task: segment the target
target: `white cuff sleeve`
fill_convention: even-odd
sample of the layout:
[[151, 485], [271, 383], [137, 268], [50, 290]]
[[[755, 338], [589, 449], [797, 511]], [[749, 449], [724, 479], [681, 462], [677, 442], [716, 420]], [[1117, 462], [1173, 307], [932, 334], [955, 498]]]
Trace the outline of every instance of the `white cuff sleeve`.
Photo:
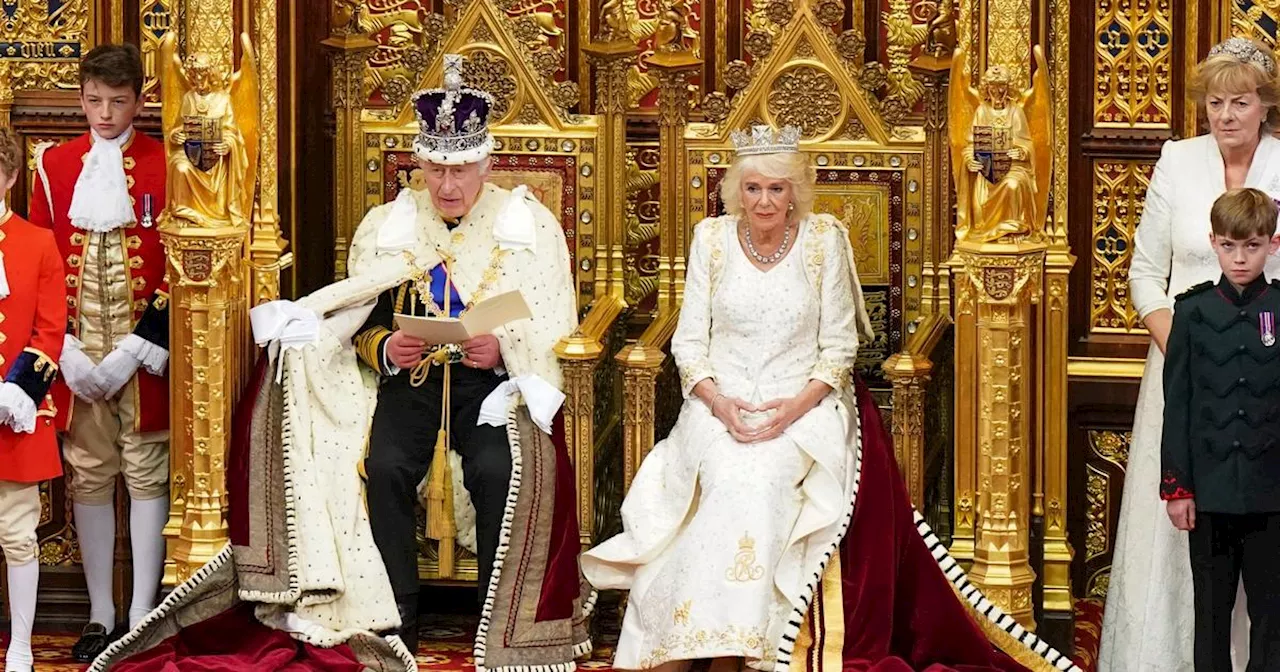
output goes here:
[[123, 339], [117, 347], [121, 350], [134, 357], [146, 371], [157, 376], [163, 374], [168, 361], [169, 351], [135, 334], [130, 334]]
[[31, 397], [16, 384], [11, 382], [0, 383], [0, 417], [4, 418], [3, 423], [19, 433], [34, 433], [37, 407]]
[[522, 397], [535, 424], [543, 431], [549, 434], [552, 432], [552, 423], [565, 398], [563, 393], [539, 376], [530, 374], [511, 380], [505, 381], [491, 392], [482, 403], [478, 418], [477, 424], [488, 424], [494, 426], [502, 426], [506, 424], [511, 397], [518, 392]]
[[260, 346], [276, 341], [287, 348], [291, 347], [295, 348], [314, 343], [318, 340], [320, 321], [316, 313], [291, 301], [277, 300], [254, 307], [250, 312], [250, 320], [255, 342]]

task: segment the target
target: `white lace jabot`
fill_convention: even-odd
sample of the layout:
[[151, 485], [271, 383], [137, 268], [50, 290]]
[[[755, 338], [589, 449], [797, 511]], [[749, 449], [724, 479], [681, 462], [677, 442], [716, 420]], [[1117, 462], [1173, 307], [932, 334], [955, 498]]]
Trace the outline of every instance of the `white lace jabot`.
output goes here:
[[122, 149], [134, 132], [131, 127], [115, 139], [105, 139], [92, 130], [92, 144], [74, 188], [69, 214], [72, 224], [80, 229], [96, 232], [107, 232], [134, 221], [135, 217], [124, 170]]

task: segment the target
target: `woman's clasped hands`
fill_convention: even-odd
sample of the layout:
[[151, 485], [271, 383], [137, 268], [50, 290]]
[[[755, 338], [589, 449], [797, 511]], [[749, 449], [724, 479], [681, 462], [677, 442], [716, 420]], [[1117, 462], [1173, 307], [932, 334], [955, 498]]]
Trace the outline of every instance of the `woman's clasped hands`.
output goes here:
[[[757, 405], [738, 398], [718, 393], [713, 397], [710, 407], [712, 414], [724, 424], [733, 438], [740, 443], [757, 443], [777, 438], [793, 423], [812, 408], [812, 404], [807, 405], [796, 397], [781, 398]], [[749, 419], [763, 418], [757, 422], [748, 422]]]

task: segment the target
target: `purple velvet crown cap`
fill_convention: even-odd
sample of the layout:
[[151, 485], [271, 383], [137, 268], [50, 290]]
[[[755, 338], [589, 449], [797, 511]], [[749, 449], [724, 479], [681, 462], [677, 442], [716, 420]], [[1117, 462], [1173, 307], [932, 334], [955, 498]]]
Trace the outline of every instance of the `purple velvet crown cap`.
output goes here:
[[[415, 108], [422, 130], [427, 133], [450, 136], [467, 135], [484, 130], [487, 126], [491, 103], [488, 94], [472, 89], [464, 88], [452, 94], [442, 89], [424, 91], [415, 98]], [[451, 119], [452, 124], [439, 118], [446, 96], [451, 96], [453, 100]], [[468, 126], [468, 121], [474, 116], [479, 121], [478, 126], [473, 122]], [[440, 121], [445, 121], [443, 128]]]

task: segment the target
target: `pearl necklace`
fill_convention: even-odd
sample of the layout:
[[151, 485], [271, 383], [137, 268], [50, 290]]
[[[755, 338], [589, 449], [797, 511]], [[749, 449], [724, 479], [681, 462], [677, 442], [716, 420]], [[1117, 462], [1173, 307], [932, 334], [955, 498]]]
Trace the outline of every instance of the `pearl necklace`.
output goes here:
[[763, 264], [773, 264], [782, 259], [785, 255], [790, 243], [791, 235], [789, 223], [784, 230], [784, 237], [778, 249], [771, 255], [765, 256], [759, 253], [755, 248], [753, 244], [750, 225], [745, 226], [745, 240], [748, 251], [755, 260]]

